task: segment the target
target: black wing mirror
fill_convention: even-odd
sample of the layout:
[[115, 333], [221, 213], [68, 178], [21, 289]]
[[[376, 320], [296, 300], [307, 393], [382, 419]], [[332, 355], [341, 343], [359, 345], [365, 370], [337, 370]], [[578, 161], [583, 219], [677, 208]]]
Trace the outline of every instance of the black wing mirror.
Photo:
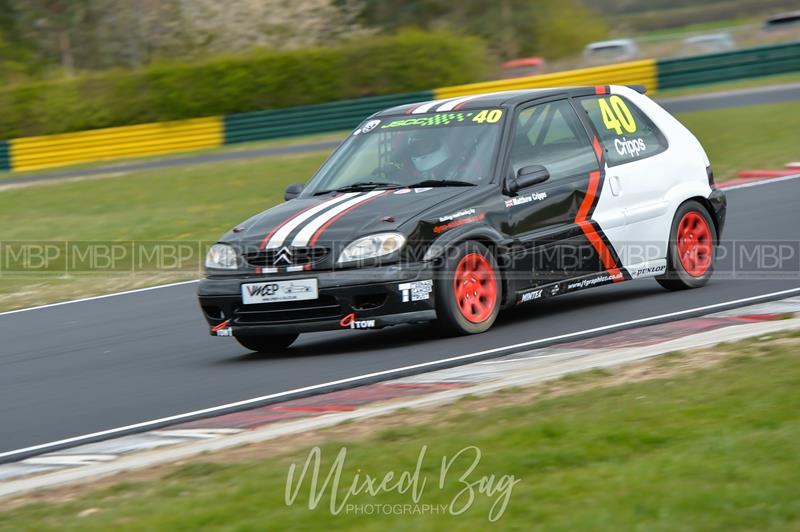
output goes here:
[[514, 193], [518, 191], [543, 182], [547, 181], [550, 177], [549, 171], [544, 166], [538, 165], [531, 165], [520, 168], [515, 176], [510, 179], [507, 186], [509, 192]]
[[287, 201], [295, 198], [302, 192], [304, 188], [304, 184], [300, 183], [294, 183], [296, 184], [291, 184], [286, 187], [284, 194], [284, 200]]

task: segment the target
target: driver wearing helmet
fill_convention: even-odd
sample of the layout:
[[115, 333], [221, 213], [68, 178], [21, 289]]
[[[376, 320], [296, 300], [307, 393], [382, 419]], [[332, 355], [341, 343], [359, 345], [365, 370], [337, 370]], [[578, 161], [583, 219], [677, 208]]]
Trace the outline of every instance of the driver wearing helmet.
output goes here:
[[453, 151], [448, 139], [439, 132], [431, 130], [418, 130], [398, 135], [395, 139], [390, 162], [380, 168], [380, 172], [399, 183], [411, 183], [426, 180], [443, 180], [452, 179], [457, 172], [458, 163], [452, 155]]
[[433, 130], [422, 130], [412, 132], [407, 139], [407, 153], [413, 166], [423, 179], [449, 179], [453, 170], [451, 148], [448, 143], [443, 140], [441, 133]]

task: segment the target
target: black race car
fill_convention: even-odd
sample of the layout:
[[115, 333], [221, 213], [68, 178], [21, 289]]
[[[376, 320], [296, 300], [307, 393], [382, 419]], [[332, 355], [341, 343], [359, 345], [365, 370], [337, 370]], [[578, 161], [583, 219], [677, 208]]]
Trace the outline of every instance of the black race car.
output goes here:
[[292, 185], [285, 192], [286, 201], [239, 224], [210, 248], [206, 261], [207, 275], [199, 285], [200, 304], [214, 336], [233, 336], [247, 349], [267, 352], [288, 346], [303, 332], [337, 329], [364, 329], [436, 320], [443, 329], [459, 334], [485, 332], [502, 308], [595, 286], [643, 277], [654, 277], [669, 290], [703, 286], [712, 275], [715, 250], [725, 219], [726, 197], [715, 187], [708, 158], [694, 135], [635, 87], [600, 86], [577, 88], [532, 90], [468, 96], [397, 107], [372, 115], [349, 136], [306, 185]]

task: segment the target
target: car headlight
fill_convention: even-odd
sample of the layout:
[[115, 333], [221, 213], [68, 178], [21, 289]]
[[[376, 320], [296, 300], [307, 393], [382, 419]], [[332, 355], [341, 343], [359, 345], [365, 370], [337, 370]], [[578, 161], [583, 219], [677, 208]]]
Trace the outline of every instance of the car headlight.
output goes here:
[[220, 244], [218, 243], [211, 246], [207, 254], [205, 262], [206, 268], [232, 270], [237, 269], [238, 264], [237, 255], [235, 248], [227, 244]]
[[405, 243], [405, 238], [402, 234], [396, 233], [381, 233], [360, 238], [355, 240], [348, 245], [341, 253], [338, 260], [338, 264], [360, 261], [377, 258], [393, 253], [401, 249]]

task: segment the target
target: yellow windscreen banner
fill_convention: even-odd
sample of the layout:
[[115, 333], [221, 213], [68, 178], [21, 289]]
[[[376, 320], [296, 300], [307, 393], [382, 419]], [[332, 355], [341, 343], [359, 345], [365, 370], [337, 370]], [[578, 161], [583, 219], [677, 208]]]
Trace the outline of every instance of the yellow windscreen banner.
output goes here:
[[169, 122], [137, 125], [45, 136], [20, 138], [10, 141], [10, 151], [13, 171], [31, 170], [89, 162], [165, 154], [221, 146], [224, 138], [224, 128], [222, 116]]
[[441, 99], [484, 93], [539, 88], [581, 86], [592, 85], [643, 85], [650, 91], [657, 89], [657, 68], [656, 61], [651, 59], [637, 61], [540, 75], [492, 81], [439, 88], [434, 91], [436, 99]]

